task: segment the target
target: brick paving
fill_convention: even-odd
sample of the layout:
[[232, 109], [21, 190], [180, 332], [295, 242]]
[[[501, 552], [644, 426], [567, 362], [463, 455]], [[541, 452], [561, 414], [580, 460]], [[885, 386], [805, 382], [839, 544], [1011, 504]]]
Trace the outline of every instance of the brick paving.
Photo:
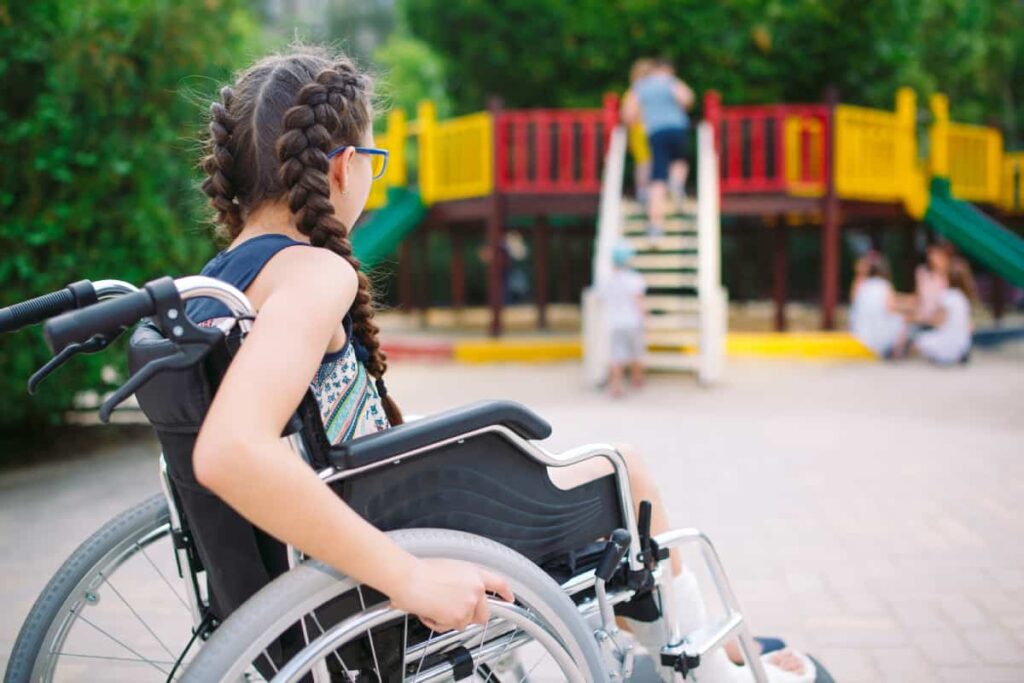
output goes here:
[[[552, 422], [556, 431], [547, 445], [555, 451], [588, 441], [629, 441], [645, 454], [663, 487], [669, 514], [677, 524], [701, 528], [714, 539], [757, 633], [779, 635], [825, 660], [839, 681], [1024, 681], [1024, 488], [1024, 356], [1018, 350], [978, 355], [970, 367], [940, 370], [922, 365], [733, 363], [727, 382], [709, 390], [675, 376], [654, 376], [643, 391], [616, 402], [582, 387], [576, 365], [471, 367], [395, 363], [388, 385], [408, 412], [427, 413], [479, 398], [510, 397], [528, 404]], [[0, 661], [5, 661], [19, 626], [37, 592], [67, 553], [99, 523], [127, 505], [157, 491], [153, 444], [144, 437], [81, 451], [73, 459], [5, 472], [0, 477], [0, 591], [6, 608], [0, 628]]]

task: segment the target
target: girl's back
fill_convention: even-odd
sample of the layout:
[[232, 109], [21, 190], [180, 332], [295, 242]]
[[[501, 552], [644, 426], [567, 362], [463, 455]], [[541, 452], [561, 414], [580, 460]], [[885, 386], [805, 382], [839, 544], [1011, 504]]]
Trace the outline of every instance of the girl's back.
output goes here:
[[[309, 387], [317, 401], [328, 441], [333, 444], [388, 428], [389, 424], [380, 394], [386, 392], [381, 379], [371, 383], [365, 365], [369, 354], [354, 334], [351, 310], [342, 318], [345, 340], [341, 349], [326, 353]], [[268, 233], [249, 238], [215, 256], [202, 269], [201, 274], [219, 279], [244, 291], [248, 290], [268, 263], [283, 250], [295, 247], [309, 249], [312, 245], [278, 233]], [[229, 313], [221, 304], [209, 298], [190, 301], [187, 309], [190, 319], [202, 325], [214, 325]]]
[[640, 106], [640, 111], [646, 133], [650, 135], [659, 131], [686, 128], [689, 124], [688, 116], [675, 95], [677, 80], [673, 75], [660, 72], [655, 72], [638, 80], [633, 86], [634, 91]]
[[891, 311], [892, 287], [888, 280], [879, 276], [872, 276], [864, 279], [857, 287], [854, 293], [850, 316], [851, 332], [866, 346], [879, 355], [885, 355], [891, 350], [903, 331], [903, 321], [900, 316]]

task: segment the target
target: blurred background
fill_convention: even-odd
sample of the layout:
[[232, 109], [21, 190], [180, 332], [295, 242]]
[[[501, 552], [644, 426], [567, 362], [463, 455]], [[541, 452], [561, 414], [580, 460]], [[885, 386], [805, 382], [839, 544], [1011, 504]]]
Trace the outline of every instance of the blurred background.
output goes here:
[[[387, 134], [386, 111], [399, 111], [415, 122], [419, 102], [430, 100], [438, 121], [486, 110], [492, 97], [510, 110], [599, 110], [605, 94], [625, 91], [634, 59], [664, 56], [697, 94], [691, 118], [702, 118], [706, 92], [716, 90], [723, 105], [822, 103], [830, 86], [841, 103], [893, 112], [898, 88], [909, 87], [917, 98], [911, 105], [917, 158], [927, 164], [932, 95], [946, 95], [951, 121], [990, 127], [1000, 134], [999, 154], [1021, 148], [1024, 122], [1022, 3], [921, 0], [902, 2], [602, 2], [575, 4], [529, 0], [492, 3], [412, 1], [331, 1], [35, 2], [0, 5], [4, 87], [0, 141], [7, 162], [0, 187], [0, 289], [9, 303], [56, 288], [77, 277], [116, 277], [138, 283], [162, 274], [195, 272], [213, 252], [202, 195], [196, 191], [199, 136], [212, 92], [253, 59], [297, 39], [331, 42], [346, 49], [378, 77], [382, 103], [378, 135]], [[769, 201], [732, 207], [725, 194], [720, 265], [736, 330], [820, 327], [823, 249], [817, 203]], [[507, 303], [505, 331], [542, 327], [577, 332], [581, 290], [592, 281], [598, 170], [588, 180], [561, 192], [579, 199], [576, 206], [527, 206], [504, 211], [502, 228], [524, 238]], [[380, 301], [404, 313], [416, 310], [415, 326], [494, 330], [492, 320], [480, 309], [489, 303], [484, 228], [452, 217], [419, 222], [384, 254], [374, 254]], [[82, 388], [105, 388], [100, 371], [116, 354], [82, 358], [48, 380], [47, 390], [26, 401], [22, 382], [45, 358], [42, 346], [25, 336], [0, 338], [0, 421], [5, 432], [54, 423]], [[833, 298], [840, 309], [830, 326], [840, 326], [862, 234], [889, 256], [897, 289], [913, 290], [913, 269], [923, 257], [926, 236], [892, 191], [872, 208], [853, 191], [841, 221]], [[771, 142], [788, 114], [765, 110], [754, 117], [727, 119], [724, 135], [744, 136], [722, 173], [751, 175], [752, 154], [772, 168], [785, 149], [754, 148], [753, 137]], [[989, 175], [1000, 176], [982, 205], [1013, 225], [1018, 171], [998, 160]], [[979, 274], [988, 312], [1007, 313], [1019, 302], [1019, 291], [993, 278], [982, 265]], [[416, 136], [408, 133], [409, 156], [403, 186], [417, 188]], [[795, 194], [768, 179], [769, 196]], [[822, 131], [797, 149], [821, 149]], [[565, 156], [582, 164], [583, 154], [574, 146]], [[455, 325], [451, 309], [463, 309], [462, 326]], [[785, 223], [783, 254], [775, 224]], [[534, 229], [542, 212], [551, 230]], [[581, 123], [562, 137], [584, 134]], [[528, 185], [510, 190], [536, 195]], [[782, 313], [772, 301], [791, 303]], [[600, 166], [603, 148], [590, 157]]]
[[[1019, 0], [722, 0], [585, 0], [151, 0], [0, 0], [0, 305], [12, 304], [84, 278], [133, 282], [194, 273], [218, 250], [197, 167], [209, 104], [235, 71], [296, 41], [338, 45], [377, 78], [376, 140], [392, 157], [354, 234], [355, 248], [377, 289], [389, 384], [407, 413], [427, 413], [480, 398], [515, 398], [553, 421], [557, 449], [595, 440], [635, 442], [664, 482], [674, 520], [706, 530], [720, 545], [754, 621], [830, 658], [843, 680], [1024, 680], [1024, 557], [1010, 540], [1024, 532], [1020, 504], [1024, 488], [1024, 364], [1024, 3]], [[28, 395], [24, 383], [50, 357], [37, 330], [0, 337], [0, 525], [5, 540], [29, 539], [0, 558], [13, 610], [1, 638], [3, 657], [46, 575], [101, 520], [156, 489], [155, 441], [131, 404], [115, 413], [116, 427], [97, 426], [96, 407], [126, 376], [121, 352], [79, 356]], [[690, 172], [658, 226], [647, 215], [651, 148], [642, 120], [622, 116], [637, 59], [663, 59], [694, 95], [687, 110]], [[616, 401], [607, 394], [609, 360], [600, 286], [618, 265], [637, 271], [645, 282], [645, 384]], [[929, 276], [948, 284], [950, 262], [969, 266], [969, 347], [942, 368], [913, 343]], [[870, 278], [886, 281], [901, 332], [882, 344], [850, 318], [859, 287]], [[60, 534], [39, 534], [58, 518]]]

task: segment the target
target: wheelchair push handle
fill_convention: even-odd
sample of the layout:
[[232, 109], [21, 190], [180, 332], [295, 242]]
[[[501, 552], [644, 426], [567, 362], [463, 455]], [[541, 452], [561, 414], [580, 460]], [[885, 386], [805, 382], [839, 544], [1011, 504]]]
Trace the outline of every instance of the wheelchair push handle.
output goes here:
[[630, 532], [622, 528], [614, 530], [606, 543], [605, 549], [600, 559], [595, 573], [598, 578], [605, 582], [609, 581], [614, 574], [620, 563], [628, 551], [632, 540]]
[[43, 333], [47, 344], [52, 352], [57, 353], [72, 343], [82, 343], [97, 335], [108, 337], [116, 336], [123, 329], [154, 313], [155, 303], [148, 289], [130, 293], [75, 311], [65, 313], [49, 320], [44, 324]]
[[24, 327], [41, 322], [52, 317], [71, 310], [90, 306], [98, 301], [97, 288], [88, 279], [73, 283], [62, 289], [9, 306], [0, 309], [0, 333], [14, 332]]

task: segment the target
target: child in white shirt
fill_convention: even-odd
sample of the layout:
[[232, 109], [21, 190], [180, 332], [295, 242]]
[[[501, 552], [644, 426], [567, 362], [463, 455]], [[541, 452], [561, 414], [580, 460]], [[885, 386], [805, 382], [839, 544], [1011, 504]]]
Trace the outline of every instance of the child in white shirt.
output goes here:
[[646, 350], [646, 343], [644, 331], [644, 319], [643, 296], [646, 290], [646, 284], [640, 275], [628, 265], [635, 252], [628, 242], [620, 241], [613, 249], [613, 271], [597, 291], [604, 308], [605, 317], [610, 334], [610, 359], [609, 390], [613, 397], [623, 394], [622, 383], [624, 367], [629, 364], [633, 387], [640, 387], [643, 383], [642, 357]]
[[914, 340], [914, 346], [922, 356], [937, 364], [946, 365], [964, 362], [968, 359], [972, 341], [971, 301], [975, 291], [969, 264], [963, 258], [955, 258], [950, 261], [949, 274], [949, 287], [941, 296], [938, 311], [929, 319], [919, 321], [932, 325], [933, 328], [919, 334]]

